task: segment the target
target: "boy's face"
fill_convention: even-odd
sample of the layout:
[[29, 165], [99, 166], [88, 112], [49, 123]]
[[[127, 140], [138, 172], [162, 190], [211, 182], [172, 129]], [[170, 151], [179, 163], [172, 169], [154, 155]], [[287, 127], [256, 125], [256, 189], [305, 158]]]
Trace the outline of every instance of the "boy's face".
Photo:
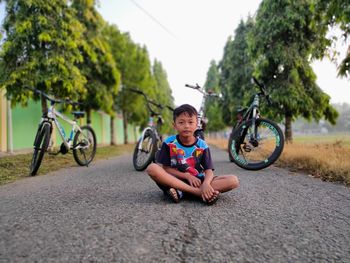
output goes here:
[[195, 115], [190, 116], [190, 115], [186, 113], [182, 113], [176, 118], [174, 123], [174, 127], [177, 131], [181, 138], [182, 137], [193, 137], [194, 131], [196, 130], [197, 126], [197, 116]]

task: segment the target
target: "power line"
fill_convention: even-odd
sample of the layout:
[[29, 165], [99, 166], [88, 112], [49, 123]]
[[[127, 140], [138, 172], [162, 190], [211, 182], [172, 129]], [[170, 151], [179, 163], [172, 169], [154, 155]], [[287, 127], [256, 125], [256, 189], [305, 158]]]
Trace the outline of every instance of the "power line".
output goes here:
[[134, 0], [130, 0], [133, 4], [143, 12], [149, 17], [156, 23], [163, 28], [166, 32], [172, 36], [172, 37], [177, 38], [172, 32], [168, 29], [157, 19], [152, 15], [145, 9], [141, 6], [135, 1]]

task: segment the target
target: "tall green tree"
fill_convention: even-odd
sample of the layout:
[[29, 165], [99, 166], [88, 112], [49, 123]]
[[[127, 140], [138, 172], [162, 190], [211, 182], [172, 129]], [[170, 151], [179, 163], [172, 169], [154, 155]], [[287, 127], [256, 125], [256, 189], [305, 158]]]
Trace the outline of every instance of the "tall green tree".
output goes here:
[[[313, 11], [314, 16], [314, 20], [312, 26], [318, 30], [319, 34], [318, 44], [314, 52], [315, 56], [320, 58], [324, 56], [327, 52], [327, 48], [337, 39], [330, 39], [326, 37], [330, 27], [339, 26], [343, 33], [342, 36], [345, 41], [350, 34], [350, 5], [348, 1], [336, 0], [332, 1], [326, 0], [312, 0], [311, 10]], [[348, 47], [348, 51], [340, 64], [338, 68], [338, 75], [350, 78], [350, 44]]]
[[289, 0], [264, 0], [259, 7], [256, 18], [256, 22], [254, 27], [250, 34], [249, 44], [251, 49], [252, 55], [255, 59], [255, 63], [256, 69], [255, 74], [259, 78], [270, 88], [274, 100], [279, 106], [273, 115], [274, 119], [285, 118], [285, 135], [287, 140], [292, 141], [292, 120], [299, 116], [309, 119], [313, 119], [318, 120], [322, 117], [334, 124], [338, 113], [329, 103], [330, 97], [319, 88], [316, 83], [316, 76], [310, 65], [310, 59], [314, 46], [314, 41], [318, 36], [318, 32], [310, 26], [313, 18], [310, 6], [310, 1], [306, 0], [291, 1]]
[[140, 112], [142, 107], [142, 97], [128, 91], [131, 88], [139, 88], [137, 81], [138, 76], [136, 71], [137, 65], [137, 57], [140, 49], [138, 45], [134, 43], [129, 34], [121, 32], [116, 25], [110, 25], [105, 28], [105, 34], [109, 42], [114, 59], [119, 62], [117, 64], [118, 69], [121, 73], [121, 78], [122, 88], [117, 96], [114, 97], [114, 106], [122, 113], [123, 119], [124, 139], [124, 143], [128, 143], [128, 134], [127, 130], [130, 116], [129, 112], [135, 111], [136, 112]]
[[[123, 82], [123, 87], [130, 88], [136, 88], [143, 91], [149, 99], [156, 99], [156, 94], [155, 90], [156, 82], [152, 73], [152, 67], [148, 52], [146, 46], [142, 46], [136, 45], [135, 55], [132, 58], [131, 64], [132, 66], [132, 71], [127, 82]], [[126, 101], [121, 101], [120, 105], [126, 118], [130, 123], [139, 124], [141, 128], [147, 126], [149, 113], [145, 111], [146, 107], [145, 100], [140, 96], [135, 96], [135, 94], [127, 91], [127, 92], [123, 94], [125, 98], [129, 98], [134, 102], [131, 104], [127, 104]]]
[[[174, 99], [172, 95], [172, 91], [167, 78], [167, 73], [163, 67], [161, 62], [155, 59], [152, 68], [152, 73], [155, 80], [155, 98], [157, 98], [157, 102], [165, 106], [168, 106], [174, 108]], [[163, 133], [170, 133], [172, 130], [172, 113], [169, 109], [165, 108], [161, 112], [164, 119], [164, 123], [163, 127], [161, 131]]]
[[251, 84], [251, 80], [253, 69], [252, 60], [249, 55], [248, 44], [247, 40], [248, 34], [254, 25], [254, 21], [250, 16], [245, 23], [242, 19], [234, 33], [234, 38], [229, 38], [225, 46], [222, 60], [219, 62], [220, 74], [220, 80], [219, 84], [223, 95], [223, 101], [222, 105], [223, 111], [223, 119], [227, 125], [232, 125], [234, 123], [236, 115], [236, 111], [248, 103], [248, 100], [252, 94], [253, 90]]
[[[221, 106], [221, 102], [218, 98], [210, 97], [205, 98], [205, 114], [209, 121], [206, 127], [207, 131], [217, 131], [222, 130], [226, 126], [223, 121], [223, 109]], [[206, 81], [204, 85], [204, 89], [208, 92], [209, 91], [219, 94], [220, 92], [219, 82], [220, 76], [216, 62], [212, 59], [209, 69], [207, 73]]]
[[[69, 97], [73, 99], [77, 99], [86, 95], [86, 91], [84, 87], [86, 81], [85, 77], [80, 71], [76, 64], [83, 62], [83, 58], [79, 51], [78, 46], [84, 43], [82, 36], [84, 28], [75, 17], [74, 10], [68, 7], [67, 1], [63, 0], [42, 1], [38, 0], [26, 1], [28, 0], [8, 0], [6, 1], [0, 1], [6, 3], [5, 17], [3, 25], [5, 35], [0, 55], [0, 61], [2, 70], [0, 80], [1, 86], [5, 88], [13, 103], [19, 102], [26, 103], [30, 95], [28, 91], [22, 87], [32, 87], [49, 93], [59, 97]], [[43, 112], [47, 112], [47, 105], [45, 99], [42, 98]], [[38, 99], [38, 95], [34, 95], [34, 99]]]
[[[121, 73], [122, 87], [121, 91], [115, 99], [115, 102], [118, 108], [122, 113], [123, 117], [124, 136], [124, 143], [128, 142], [127, 131], [128, 123], [132, 123], [143, 127], [147, 124], [148, 118], [145, 102], [143, 97], [129, 91], [130, 88], [142, 90], [149, 98], [168, 106], [174, 105], [170, 87], [167, 79], [167, 75], [162, 65], [159, 61], [155, 60], [152, 67], [146, 47], [141, 47], [133, 41], [128, 33], [121, 32], [116, 25], [110, 25], [106, 28], [105, 32], [112, 50], [112, 54], [117, 62], [117, 67]], [[163, 110], [163, 114], [165, 118], [165, 124], [162, 132], [170, 132], [171, 114], [168, 110]]]
[[114, 98], [118, 91], [120, 83], [120, 74], [110, 48], [108, 41], [103, 33], [104, 29], [107, 25], [96, 9], [95, 4], [96, 0], [72, 0], [72, 5], [70, 6], [76, 10], [76, 17], [85, 28], [83, 36], [86, 41], [80, 46], [80, 51], [83, 57], [83, 62], [79, 64], [79, 68], [87, 80], [86, 87], [87, 91], [87, 104], [86, 108], [88, 115], [88, 123], [91, 123], [90, 112], [92, 110], [102, 110], [110, 114], [114, 114], [113, 111]]

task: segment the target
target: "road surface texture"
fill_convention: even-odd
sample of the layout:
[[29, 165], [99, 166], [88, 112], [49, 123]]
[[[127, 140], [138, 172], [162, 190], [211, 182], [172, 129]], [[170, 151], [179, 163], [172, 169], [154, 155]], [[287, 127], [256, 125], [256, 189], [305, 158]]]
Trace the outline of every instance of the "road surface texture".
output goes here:
[[240, 189], [221, 195], [216, 205], [208, 206], [197, 200], [188, 198], [177, 204], [171, 203], [144, 172], [135, 172], [129, 155], [96, 162], [89, 167], [77, 167], [65, 169], [42, 176], [28, 178], [0, 187], [0, 262], [263, 262], [350, 262], [350, 189], [342, 185], [326, 182], [301, 174], [294, 174], [279, 168], [271, 167], [259, 172], [244, 171], [228, 161], [227, 154], [213, 147], [214, 163], [216, 167], [215, 174], [236, 174], [240, 181]]

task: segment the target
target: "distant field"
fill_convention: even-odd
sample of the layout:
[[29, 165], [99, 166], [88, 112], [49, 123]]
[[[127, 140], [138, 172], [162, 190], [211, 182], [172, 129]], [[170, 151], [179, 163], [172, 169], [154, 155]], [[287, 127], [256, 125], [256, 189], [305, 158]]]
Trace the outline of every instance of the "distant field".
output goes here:
[[350, 130], [349, 133], [338, 133], [322, 135], [314, 135], [316, 134], [310, 135], [295, 135], [293, 139], [295, 141], [293, 142], [304, 143], [313, 143], [311, 144], [324, 143], [331, 144], [336, 143], [340, 143], [344, 145], [350, 146]]

